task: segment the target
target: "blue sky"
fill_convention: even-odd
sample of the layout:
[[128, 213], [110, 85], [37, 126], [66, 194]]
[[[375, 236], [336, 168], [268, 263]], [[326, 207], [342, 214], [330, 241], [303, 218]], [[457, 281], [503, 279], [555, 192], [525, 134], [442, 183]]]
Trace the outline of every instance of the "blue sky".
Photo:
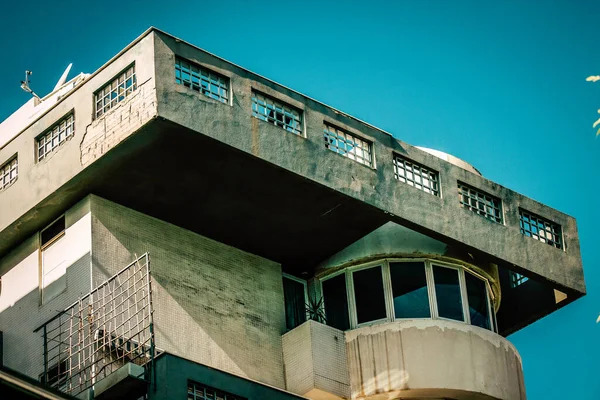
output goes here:
[[600, 1], [565, 1], [524, 2], [512, 1], [423, 1], [257, 2], [194, 1], [180, 2], [128, 1], [79, 2], [62, 0], [59, 6], [48, 6], [49, 1], [4, 2], [0, 19], [3, 59], [0, 70], [0, 121], [30, 98], [18, 88], [26, 69], [33, 70], [31, 87], [41, 96], [50, 91], [69, 62], [74, 62], [73, 73], [94, 71], [152, 24], [220, 56], [378, 126], [407, 142], [448, 152], [472, 163], [488, 178], [571, 215], [578, 220], [588, 296], [511, 336], [523, 358], [528, 396], [530, 400], [600, 399], [600, 324], [594, 323], [600, 311], [600, 279], [597, 231], [599, 223], [600, 142], [591, 126], [600, 107], [600, 83], [585, 83], [586, 76], [600, 74]]

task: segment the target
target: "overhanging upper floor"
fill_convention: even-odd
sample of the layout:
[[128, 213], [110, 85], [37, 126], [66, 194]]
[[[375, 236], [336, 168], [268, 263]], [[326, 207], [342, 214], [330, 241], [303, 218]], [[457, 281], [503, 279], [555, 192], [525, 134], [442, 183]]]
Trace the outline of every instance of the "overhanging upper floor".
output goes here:
[[[0, 165], [17, 157], [18, 177], [0, 192], [0, 255], [4, 254], [84, 196], [93, 193], [161, 219], [282, 263], [288, 272], [311, 275], [315, 265], [390, 220], [468, 252], [476, 258], [522, 274], [567, 294], [566, 304], [585, 293], [576, 221], [571, 217], [392, 137], [387, 133], [343, 113], [203, 51], [161, 31], [151, 28], [0, 149]], [[40, 157], [40, 141], [61, 121], [73, 115], [73, 133]], [[558, 228], [539, 229], [539, 220]], [[474, 204], [464, 204], [464, 187]], [[423, 180], [423, 170], [431, 174], [426, 186]], [[135, 68], [135, 81], [129, 81], [131, 68]], [[420, 181], [406, 171], [419, 172]]]

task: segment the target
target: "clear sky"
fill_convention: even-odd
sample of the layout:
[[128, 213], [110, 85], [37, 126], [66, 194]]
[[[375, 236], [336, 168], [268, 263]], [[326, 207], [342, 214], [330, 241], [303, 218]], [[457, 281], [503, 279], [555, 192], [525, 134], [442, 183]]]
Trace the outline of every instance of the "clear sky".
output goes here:
[[0, 13], [1, 60], [0, 70], [0, 121], [30, 98], [18, 87], [26, 69], [33, 70], [31, 87], [41, 96], [50, 91], [70, 61], [74, 64], [72, 74], [94, 71], [151, 25], [155, 26], [240, 65], [326, 103], [388, 131], [406, 142], [449, 152], [475, 165], [488, 178], [578, 218], [588, 296], [511, 336], [523, 358], [528, 396], [531, 400], [600, 399], [600, 324], [594, 323], [600, 311], [600, 277], [598, 248], [600, 155], [600, 142], [592, 128], [600, 105], [600, 83], [585, 83], [586, 76], [600, 74], [600, 1], [397, 1], [234, 2], [218, 1], [106, 1], [98, 2], [30, 0], [26, 2], [4, 1]]

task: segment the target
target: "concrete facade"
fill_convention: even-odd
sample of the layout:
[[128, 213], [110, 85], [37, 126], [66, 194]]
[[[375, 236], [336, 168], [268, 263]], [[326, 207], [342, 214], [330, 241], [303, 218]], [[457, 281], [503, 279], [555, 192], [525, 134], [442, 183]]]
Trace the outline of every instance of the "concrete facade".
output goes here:
[[[192, 381], [248, 399], [274, 398], [349, 399], [431, 398], [523, 400], [525, 393], [520, 356], [503, 337], [586, 294], [575, 219], [484, 178], [474, 167], [449, 155], [414, 147], [364, 122], [213, 55], [152, 27], [97, 71], [81, 75], [38, 103], [30, 101], [0, 127], [0, 165], [17, 155], [20, 175], [0, 192], [0, 327], [5, 365], [36, 379], [43, 368], [43, 341], [37, 328], [100, 285], [145, 252], [150, 256], [153, 309], [152, 333], [160, 356], [145, 365], [148, 399], [183, 397]], [[290, 301], [283, 274], [307, 289], [299, 298], [302, 320], [311, 299], [323, 299], [322, 283], [336, 274], [344, 273], [341, 313], [348, 312], [349, 328], [344, 331], [311, 320], [289, 326]], [[422, 260], [426, 285], [406, 290], [426, 293], [429, 317], [397, 318], [390, 262], [397, 260]], [[359, 324], [353, 270], [379, 264], [382, 293], [369, 292], [365, 299], [384, 297], [385, 315]], [[228, 101], [219, 101], [175, 81], [175, 65], [179, 59], [210, 71], [227, 82]], [[302, 128], [298, 135], [252, 116], [253, 96], [257, 92], [289, 106], [301, 115]], [[363, 165], [324, 146], [324, 125], [330, 125], [371, 143], [372, 165]], [[393, 159], [399, 155], [438, 173], [439, 197], [396, 180]], [[466, 184], [501, 200], [501, 219], [495, 223], [461, 206], [457, 194], [459, 184]], [[561, 249], [521, 234], [519, 215], [521, 208], [561, 226]], [[113, 108], [97, 117], [94, 94], [130, 66], [135, 66], [136, 86], [126, 97], [115, 91]], [[36, 139], [70, 112], [75, 116], [74, 134], [38, 162]], [[444, 299], [447, 282], [434, 280], [434, 265], [454, 272], [462, 318], [441, 318], [436, 299]], [[51, 247], [42, 248], [42, 230], [64, 214], [66, 229]], [[488, 327], [475, 326], [470, 313], [484, 312]], [[467, 275], [483, 285], [479, 293], [468, 292]], [[515, 286], [514, 273], [523, 274], [528, 280]], [[122, 346], [140, 346], [127, 338], [119, 338]], [[95, 339], [108, 337], [106, 331], [97, 329]], [[141, 370], [124, 362], [122, 371]], [[318, 312], [328, 308], [321, 300]]]

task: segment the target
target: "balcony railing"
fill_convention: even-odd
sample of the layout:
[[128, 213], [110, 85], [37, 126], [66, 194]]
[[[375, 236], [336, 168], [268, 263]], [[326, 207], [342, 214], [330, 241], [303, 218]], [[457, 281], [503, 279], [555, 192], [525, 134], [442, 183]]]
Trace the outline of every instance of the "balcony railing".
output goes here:
[[149, 380], [155, 354], [151, 281], [149, 255], [146, 253], [40, 327], [35, 331], [41, 331], [44, 342], [44, 370], [40, 377], [46, 385], [75, 396], [92, 387], [95, 383], [128, 363], [133, 363], [145, 367], [145, 379]]

